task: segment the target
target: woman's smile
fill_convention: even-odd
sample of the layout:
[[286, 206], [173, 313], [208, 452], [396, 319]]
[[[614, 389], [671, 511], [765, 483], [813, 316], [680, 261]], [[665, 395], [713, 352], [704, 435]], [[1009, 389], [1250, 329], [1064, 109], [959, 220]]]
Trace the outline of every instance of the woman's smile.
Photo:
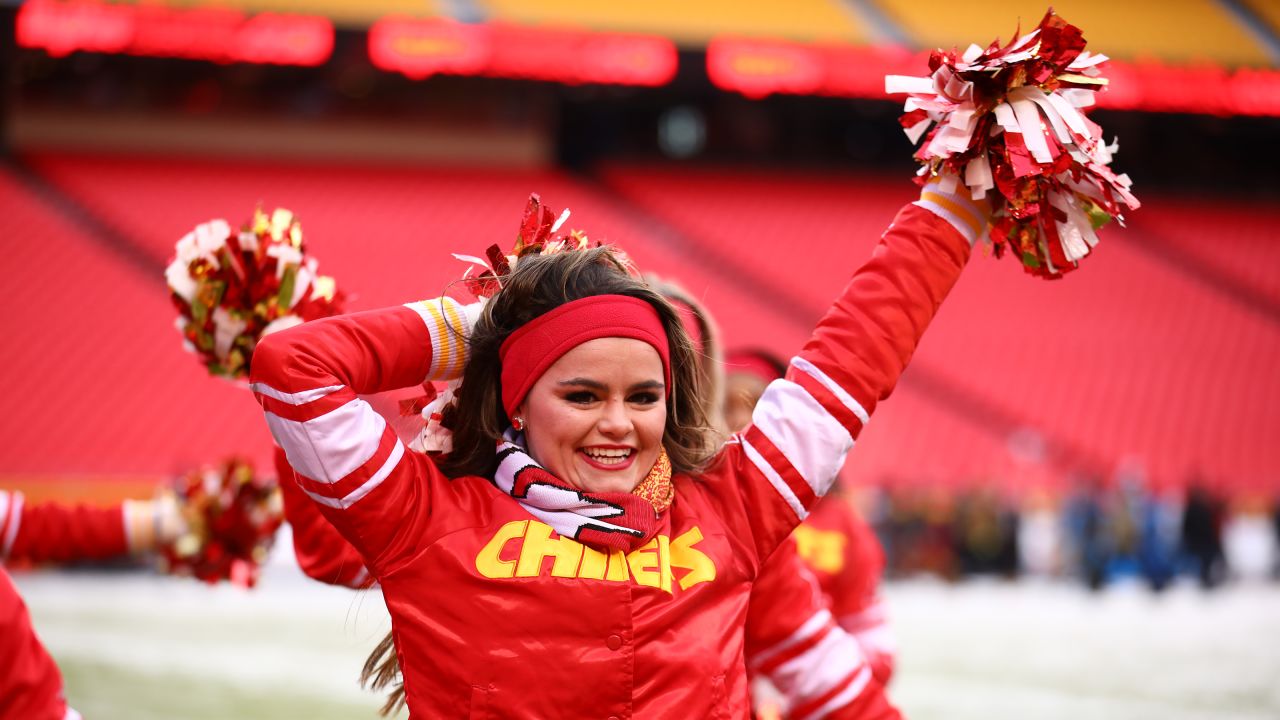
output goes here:
[[579, 454], [584, 461], [593, 467], [604, 470], [614, 471], [627, 469], [633, 464], [635, 457], [635, 452], [634, 448], [618, 446], [593, 446], [579, 449]]

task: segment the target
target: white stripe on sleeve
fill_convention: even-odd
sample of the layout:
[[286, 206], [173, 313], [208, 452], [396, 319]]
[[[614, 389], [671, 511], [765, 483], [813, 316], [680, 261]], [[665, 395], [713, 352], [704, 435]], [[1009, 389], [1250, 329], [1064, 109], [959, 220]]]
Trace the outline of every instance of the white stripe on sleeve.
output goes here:
[[356, 398], [321, 416], [302, 422], [286, 419], [268, 411], [264, 413], [270, 430], [277, 443], [285, 452], [291, 466], [305, 477], [327, 484], [336, 483], [366, 463], [377, 451], [386, 422], [364, 399]]
[[22, 492], [14, 492], [9, 497], [8, 521], [3, 538], [0, 542], [0, 558], [7, 558], [15, 541], [21, 523], [24, 498]]
[[7, 515], [10, 502], [10, 494], [8, 491], [0, 490], [0, 533], [7, 527]]
[[383, 482], [395, 468], [404, 455], [404, 445], [397, 440], [395, 446], [382, 466], [365, 482], [358, 488], [342, 498], [335, 499], [303, 489], [305, 493], [318, 503], [331, 507], [341, 509], [348, 508], [361, 499]]
[[740, 441], [747, 457], [767, 479], [802, 521], [807, 518], [808, 514], [802, 503], [780, 475], [754, 447], [744, 438], [739, 437]]
[[774, 657], [803, 642], [807, 641], [823, 629], [833, 618], [828, 609], [822, 609], [813, 615], [787, 638], [771, 647], [756, 654], [751, 663], [753, 667], [758, 667], [767, 663]]
[[264, 383], [259, 382], [250, 384], [251, 391], [261, 394], [291, 405], [300, 406], [320, 399], [336, 391], [343, 389], [345, 385], [334, 385], [293, 393], [288, 393], [275, 389]]
[[791, 359], [791, 366], [813, 378], [829, 391], [859, 419], [864, 426], [869, 422], [869, 415], [863, 406], [841, 386], [833, 380], [819, 368], [803, 357], [797, 356]]
[[819, 697], [832, 691], [841, 682], [857, 672], [860, 667], [867, 669], [864, 657], [856, 641], [851, 636], [832, 626], [831, 631], [811, 648], [781, 665], [773, 674], [781, 686], [785, 688], [790, 699], [803, 701]]
[[770, 384], [753, 410], [753, 423], [784, 455], [817, 496], [823, 496], [834, 482], [837, 475], [854, 443], [850, 431], [828, 413], [813, 397], [798, 384], [780, 378]]
[[870, 667], [864, 667], [847, 687], [841, 692], [819, 708], [810, 716], [816, 720], [827, 716], [830, 712], [848, 705], [864, 690], [872, 678], [872, 673]]
[[864, 650], [882, 655], [897, 655], [897, 642], [896, 637], [890, 627], [886, 624], [880, 624], [867, 629], [858, 631], [852, 634]]

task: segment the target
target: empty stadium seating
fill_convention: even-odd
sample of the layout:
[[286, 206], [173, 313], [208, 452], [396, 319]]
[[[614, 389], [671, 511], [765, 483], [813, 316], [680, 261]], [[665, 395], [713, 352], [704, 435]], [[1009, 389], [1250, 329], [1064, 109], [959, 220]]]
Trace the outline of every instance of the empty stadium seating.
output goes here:
[[262, 431], [260, 416], [247, 392], [222, 381], [210, 381], [182, 349], [162, 280], [153, 268], [140, 267], [124, 249], [103, 242], [70, 219], [68, 211], [31, 192], [15, 175], [0, 171], [0, 230], [6, 238], [7, 256], [0, 269], [10, 304], [4, 316], [6, 403], [0, 461], [6, 487], [89, 477], [151, 486], [157, 477], [235, 452], [265, 459], [268, 439]]
[[[302, 221], [310, 250], [350, 296], [350, 309], [370, 308], [438, 294], [465, 269], [449, 252], [478, 253], [491, 243], [510, 244], [527, 193], [536, 189], [551, 206], [573, 208], [571, 225], [624, 246], [643, 269], [678, 279], [717, 314], [727, 346], [761, 345], [789, 355], [914, 188], [905, 178], [611, 165], [595, 181], [554, 171], [402, 168], [47, 154], [28, 159], [37, 180], [0, 174], [0, 220], [13, 248], [1, 272], [18, 301], [3, 327], [10, 346], [11, 411], [2, 422], [9, 441], [0, 452], [0, 482], [19, 476], [164, 474], [235, 452], [264, 460], [269, 441], [257, 409], [243, 389], [209, 378], [181, 348], [160, 272], [177, 237], [211, 216], [241, 223], [257, 203], [294, 209]], [[928, 336], [895, 397], [883, 405], [853, 454], [852, 469], [861, 480], [960, 482], [993, 477], [1013, 486], [1053, 483], [1070, 470], [1107, 472], [1126, 456], [1142, 457], [1159, 484], [1181, 484], [1193, 471], [1251, 488], [1275, 480], [1280, 448], [1273, 440], [1280, 399], [1280, 324], [1240, 296], [1222, 292], [1221, 277], [1274, 295], [1280, 273], [1264, 234], [1280, 217], [1264, 204], [1152, 199], [1131, 221], [1132, 232], [1112, 231], [1080, 271], [1053, 284], [1028, 277], [1009, 259], [975, 257]], [[1152, 243], [1203, 255], [1220, 281], [1212, 284], [1152, 249]]]
[[1130, 225], [1145, 245], [1157, 251], [1174, 252], [1202, 271], [1222, 276], [1228, 284], [1254, 295], [1273, 310], [1280, 307], [1280, 274], [1275, 271], [1280, 265], [1280, 247], [1276, 242], [1276, 215], [1274, 209], [1258, 202], [1238, 202], [1190, 197], [1156, 198], [1146, 204], [1142, 211], [1133, 216]]

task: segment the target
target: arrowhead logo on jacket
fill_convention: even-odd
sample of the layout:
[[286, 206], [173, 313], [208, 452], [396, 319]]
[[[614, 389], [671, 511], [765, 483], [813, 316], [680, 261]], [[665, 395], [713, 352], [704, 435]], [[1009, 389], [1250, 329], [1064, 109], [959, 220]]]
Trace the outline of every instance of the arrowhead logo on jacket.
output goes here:
[[[672, 594], [674, 585], [686, 590], [700, 583], [712, 581], [716, 576], [716, 566], [708, 556], [693, 547], [704, 538], [699, 528], [695, 526], [673, 539], [666, 535], [659, 535], [645, 545], [627, 554], [620, 551], [604, 553], [585, 546], [570, 538], [555, 536], [551, 527], [537, 520], [517, 520], [504, 524], [484, 546], [476, 558], [476, 569], [484, 578], [505, 579], [546, 575], [554, 577], [588, 579], [622, 582], [631, 581], [639, 585], [658, 588]], [[553, 560], [548, 566], [547, 557]]]

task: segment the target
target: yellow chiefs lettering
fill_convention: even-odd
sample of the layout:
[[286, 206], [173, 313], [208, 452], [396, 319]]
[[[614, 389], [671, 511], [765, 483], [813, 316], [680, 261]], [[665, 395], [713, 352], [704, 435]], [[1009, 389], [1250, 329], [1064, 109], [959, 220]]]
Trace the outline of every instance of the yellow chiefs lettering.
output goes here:
[[814, 570], [830, 574], [837, 574], [843, 569], [845, 561], [845, 546], [848, 539], [842, 532], [818, 530], [803, 524], [796, 528], [793, 535], [796, 541], [798, 553], [804, 562]]
[[704, 538], [697, 526], [672, 539], [665, 535], [659, 535], [645, 545], [625, 555], [622, 551], [604, 553], [585, 546], [574, 540], [556, 535], [550, 526], [535, 520], [517, 520], [504, 524], [484, 546], [476, 557], [476, 569], [482, 576], [492, 579], [531, 577], [549, 574], [553, 577], [590, 579], [620, 582], [632, 581], [640, 585], [659, 588], [673, 594], [673, 584], [685, 590], [697, 584], [715, 580], [716, 568], [709, 556], [692, 547]]

